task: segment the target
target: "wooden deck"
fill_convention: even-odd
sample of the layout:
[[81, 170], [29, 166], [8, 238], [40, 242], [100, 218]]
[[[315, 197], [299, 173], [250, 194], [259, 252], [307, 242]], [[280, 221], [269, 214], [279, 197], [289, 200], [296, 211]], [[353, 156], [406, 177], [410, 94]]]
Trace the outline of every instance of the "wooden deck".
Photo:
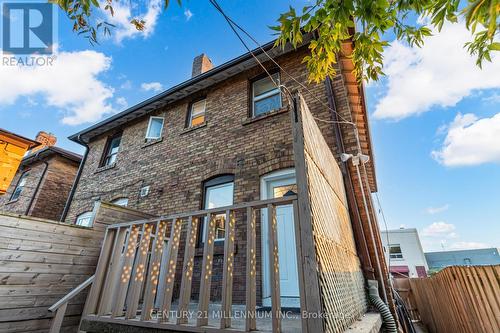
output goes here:
[[[208, 325], [200, 327], [196, 325], [199, 303], [190, 303], [188, 309], [188, 320], [186, 324], [181, 326], [175, 324], [177, 319], [186, 317], [178, 314], [178, 304], [174, 303], [172, 305], [173, 310], [169, 314], [170, 322], [157, 322], [162, 313], [154, 311], [152, 320], [145, 321], [140, 320], [141, 314], [138, 310], [136, 318], [125, 319], [125, 317], [114, 318], [111, 316], [101, 316], [89, 315], [83, 318], [81, 329], [88, 332], [98, 332], [102, 331], [111, 332], [123, 332], [122, 325], [135, 327], [134, 332], [147, 332], [151, 330], [162, 330], [174, 332], [182, 331], [191, 332], [225, 332], [225, 330], [221, 330], [220, 325], [222, 314], [222, 304], [210, 304], [208, 312]], [[297, 333], [302, 332], [300, 313], [297, 311], [287, 311], [283, 311], [282, 326], [282, 332], [291, 333]], [[244, 331], [246, 322], [245, 315], [245, 305], [233, 305], [231, 319], [231, 328], [227, 328], [227, 332]], [[258, 311], [256, 313], [256, 331], [263, 332], [273, 332], [272, 327], [272, 319], [269, 311]], [[140, 330], [141, 326], [144, 330]]]
[[[279, 263], [278, 256], [276, 206], [291, 205], [297, 210], [297, 196], [288, 196], [280, 198], [242, 203], [231, 206], [178, 214], [164, 217], [115, 224], [108, 226], [95, 274], [95, 278], [85, 305], [84, 313], [88, 321], [94, 321], [170, 329], [176, 331], [205, 332], [213, 330], [224, 331], [229, 328], [232, 332], [247, 332], [255, 330], [261, 324], [264, 331], [281, 332], [284, 326], [297, 327], [300, 332], [301, 318], [294, 316], [292, 322], [282, 315], [279, 282]], [[271, 308], [269, 312], [258, 311], [256, 300], [256, 222], [257, 210], [267, 208], [271, 280]], [[222, 278], [216, 286], [221, 289], [223, 295], [219, 304], [210, 297], [213, 266], [215, 230], [216, 219], [224, 219], [225, 230]], [[194, 265], [193, 263], [197, 232], [204, 220], [207, 226], [203, 241], [203, 252], [199, 293], [195, 304], [191, 303], [192, 298]], [[245, 250], [246, 262], [240, 267], [235, 267], [235, 227], [238, 220], [246, 225], [247, 246]], [[245, 305], [238, 305], [233, 302], [233, 274], [236, 270], [245, 272]], [[181, 274], [176, 274], [177, 266], [182, 267]], [[158, 312], [171, 316], [158, 316]], [[175, 292], [176, 285], [180, 285], [179, 291]]]

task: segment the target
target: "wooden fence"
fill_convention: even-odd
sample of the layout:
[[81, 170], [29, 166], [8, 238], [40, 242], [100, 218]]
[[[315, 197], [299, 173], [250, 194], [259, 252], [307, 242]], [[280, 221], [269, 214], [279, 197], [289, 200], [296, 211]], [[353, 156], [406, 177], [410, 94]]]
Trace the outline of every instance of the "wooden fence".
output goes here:
[[411, 289], [410, 284], [410, 279], [405, 277], [406, 278], [395, 278], [393, 281], [393, 286], [396, 291], [400, 296], [404, 302], [409, 313], [411, 320], [420, 321], [420, 316], [416, 305], [414, 293]]
[[411, 291], [413, 295], [422, 321], [427, 327], [431, 333], [489, 333], [500, 332], [500, 265], [494, 266], [454, 266], [445, 268], [434, 276], [429, 278], [410, 278]]
[[366, 312], [366, 301], [364, 279], [354, 240], [349, 214], [342, 174], [337, 162], [324, 138], [303, 98], [298, 93], [295, 99], [296, 107], [295, 112], [291, 114], [294, 134], [294, 149], [299, 199], [300, 228], [302, 257], [301, 262], [303, 276], [298, 276], [306, 286], [301, 299], [306, 303], [301, 307], [307, 311], [331, 314], [321, 323], [311, 320], [306, 320], [308, 332], [343, 332]]
[[[111, 224], [116, 218], [122, 221], [148, 217], [131, 210], [102, 202], [95, 210], [96, 216], [95, 228], [86, 228], [53, 221], [0, 212], [0, 332], [14, 332], [43, 331], [49, 328], [52, 315], [48, 310], [49, 307], [90, 276], [94, 274], [104, 235], [102, 224]], [[68, 305], [61, 332], [76, 332], [87, 293], [83, 292]]]

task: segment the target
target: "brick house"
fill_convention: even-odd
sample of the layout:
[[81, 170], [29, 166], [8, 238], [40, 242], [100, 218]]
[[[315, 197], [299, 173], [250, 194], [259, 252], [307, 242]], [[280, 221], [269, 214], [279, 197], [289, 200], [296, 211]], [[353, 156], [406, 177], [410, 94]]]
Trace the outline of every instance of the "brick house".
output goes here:
[[14, 176], [23, 157], [28, 150], [41, 144], [31, 139], [30, 139], [0, 128], [0, 196], [4, 195], [9, 187]]
[[37, 136], [36, 141], [42, 144], [33, 149], [23, 158], [11, 184], [5, 195], [0, 197], [0, 210], [18, 214], [55, 220], [59, 220], [61, 216], [81, 161], [81, 156], [72, 152], [53, 146], [57, 139], [52, 135], [41, 131]]
[[[297, 194], [290, 114], [291, 106], [289, 100], [255, 62], [250, 52], [215, 68], [205, 54], [194, 59], [192, 78], [135, 106], [71, 136], [72, 140], [87, 147], [77, 182], [63, 218], [68, 223], [92, 226], [92, 213], [96, 201], [107, 201], [158, 216]], [[357, 152], [357, 141], [352, 126], [335, 123], [339, 115], [357, 125], [362, 153], [373, 157], [363, 89], [351, 75], [352, 64], [347, 54], [339, 58], [338, 75], [320, 84], [307, 83], [307, 70], [301, 59], [308, 53], [307, 37], [300, 48], [275, 49], [272, 42], [263, 46], [279, 65], [272, 64], [260, 50], [254, 51], [275, 80], [292, 91], [300, 90], [333, 154], [339, 158], [341, 152]], [[386, 269], [375, 261], [383, 257], [378, 229], [370, 200], [367, 216], [355, 170], [338, 159], [344, 178], [354, 234], [363, 272], [368, 280], [387, 275]], [[289, 269], [290, 278], [281, 277], [282, 307], [299, 307], [298, 284], [294, 267], [295, 239], [285, 232], [278, 241], [282, 252], [292, 254], [281, 259]], [[265, 233], [260, 236], [260, 220], [264, 216], [258, 218], [257, 233], [257, 303], [269, 306], [269, 290], [265, 259]], [[220, 300], [224, 244], [224, 219], [218, 219], [216, 230], [211, 298]], [[198, 297], [205, 228], [202, 224], [198, 231], [194, 265], [192, 298]], [[244, 225], [236, 224], [235, 266], [245, 263], [246, 230]], [[235, 302], [243, 302], [245, 297], [245, 273], [235, 272], [233, 296]], [[367, 193], [377, 189], [372, 157], [365, 169], [369, 182], [364, 189]], [[284, 221], [293, 221], [293, 211], [285, 207], [280, 213]], [[352, 52], [352, 43], [346, 43], [345, 49]], [[182, 265], [177, 265], [178, 275]], [[177, 294], [180, 286], [176, 284]]]

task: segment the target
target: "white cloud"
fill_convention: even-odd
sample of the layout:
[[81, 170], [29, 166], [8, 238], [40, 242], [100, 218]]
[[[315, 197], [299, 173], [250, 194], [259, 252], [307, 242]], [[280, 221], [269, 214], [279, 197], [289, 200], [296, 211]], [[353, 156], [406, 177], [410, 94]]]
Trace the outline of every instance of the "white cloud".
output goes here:
[[374, 117], [381, 119], [400, 119], [429, 111], [433, 106], [451, 107], [477, 90], [496, 88], [500, 88], [500, 63], [498, 55], [492, 54], [493, 63], [485, 62], [482, 70], [476, 66], [474, 57], [468, 54], [467, 50], [462, 45], [471, 39], [470, 34], [462, 21], [457, 24], [445, 24], [441, 32], [434, 31], [435, 36], [427, 38], [422, 48], [411, 48], [396, 40], [385, 52], [385, 71], [387, 75], [386, 94], [379, 101], [375, 108]]
[[500, 162], [500, 112], [490, 118], [484, 118], [480, 119], [473, 114], [458, 114], [453, 121], [448, 127], [448, 131], [441, 148], [431, 153], [435, 159], [444, 165], [449, 166], [457, 166], [476, 165], [489, 162]]
[[432, 215], [443, 212], [449, 209], [449, 204], [445, 204], [445, 205], [438, 207], [428, 207], [426, 210], [427, 213]]
[[435, 222], [428, 226], [423, 229], [421, 234], [425, 237], [442, 237], [453, 238], [457, 236], [458, 235], [454, 232], [456, 228], [455, 225], [447, 223], [441, 221], [439, 222]]
[[75, 125], [98, 120], [104, 115], [114, 112], [109, 100], [113, 95], [113, 88], [101, 81], [98, 77], [101, 73], [106, 72], [110, 67], [112, 59], [99, 52], [87, 50], [75, 52], [59, 52], [52, 66], [29, 67], [25, 66], [1, 66], [0, 75], [0, 104], [13, 104], [20, 96], [28, 98], [37, 95], [44, 99], [43, 103], [49, 106], [62, 109], [64, 115], [61, 122], [71, 125]]
[[141, 85], [141, 89], [146, 91], [150, 91], [159, 92], [163, 90], [163, 87], [161, 83], [157, 82], [148, 82], [146, 83], [142, 83]]
[[476, 242], [458, 241], [460, 242], [455, 242], [450, 245], [447, 249], [448, 250], [457, 250], [476, 249], [486, 248], [490, 247], [489, 245], [481, 242]]
[[187, 8], [184, 12], [184, 15], [186, 19], [186, 21], [189, 21], [192, 17], [194, 14], [188, 9]]
[[117, 98], [116, 99], [116, 104], [122, 109], [124, 109], [128, 107], [128, 103], [126, 99], [123, 97], [119, 97]]
[[[138, 5], [130, 1], [125, 1], [113, 2], [114, 15], [112, 17], [109, 11], [105, 11], [106, 21], [116, 26], [111, 29], [112, 36], [117, 43], [121, 43], [124, 39], [133, 38], [140, 36], [147, 39], [154, 31], [158, 19], [161, 12], [161, 0], [149, 0], [145, 12], [141, 12]], [[130, 23], [133, 18], [142, 19], [146, 22], [144, 31], [137, 30], [135, 26]]]

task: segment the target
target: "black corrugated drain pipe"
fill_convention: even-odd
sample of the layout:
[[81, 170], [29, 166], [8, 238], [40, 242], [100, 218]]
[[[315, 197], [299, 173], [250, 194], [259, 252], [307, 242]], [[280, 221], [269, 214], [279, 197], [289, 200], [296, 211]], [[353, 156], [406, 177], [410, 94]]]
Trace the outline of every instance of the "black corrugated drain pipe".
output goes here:
[[384, 303], [379, 294], [378, 287], [378, 281], [374, 280], [368, 280], [368, 296], [369, 300], [374, 307], [380, 312], [382, 319], [383, 323], [385, 326], [385, 332], [390, 333], [396, 333], [398, 332], [395, 320], [387, 304]]

